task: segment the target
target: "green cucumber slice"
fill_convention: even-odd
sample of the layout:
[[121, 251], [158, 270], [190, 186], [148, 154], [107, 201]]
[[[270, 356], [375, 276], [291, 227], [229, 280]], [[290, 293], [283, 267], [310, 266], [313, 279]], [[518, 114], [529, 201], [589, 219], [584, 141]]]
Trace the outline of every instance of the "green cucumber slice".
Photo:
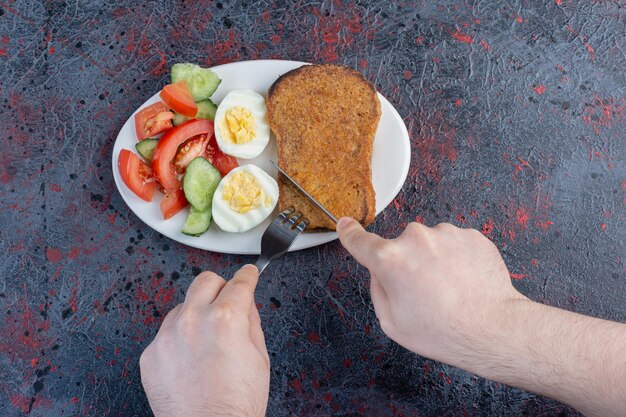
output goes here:
[[182, 233], [187, 235], [194, 236], [199, 236], [208, 230], [211, 222], [212, 216], [211, 208], [204, 211], [200, 211], [191, 205], [188, 216], [181, 230]]
[[186, 198], [191, 205], [199, 211], [205, 211], [210, 209], [213, 196], [222, 177], [218, 170], [203, 157], [197, 157], [192, 160], [187, 167], [183, 182], [183, 190]]
[[171, 78], [173, 83], [183, 80], [187, 82], [188, 87], [195, 101], [200, 101], [208, 99], [215, 91], [220, 84], [221, 80], [214, 72], [210, 70], [191, 63], [177, 63], [172, 66], [171, 71]]
[[140, 141], [136, 144], [136, 148], [138, 152], [146, 161], [150, 163], [152, 161], [152, 157], [155, 149], [158, 143], [158, 139], [152, 138], [147, 138]]
[[174, 126], [177, 126], [191, 119], [181, 114], [177, 113], [174, 112], [174, 117], [172, 121]]
[[[196, 117], [198, 119], [207, 119], [213, 121], [216, 114], [217, 106], [209, 99], [203, 101], [197, 102], [198, 111]], [[174, 113], [173, 123], [175, 127], [191, 119], [181, 114]]]

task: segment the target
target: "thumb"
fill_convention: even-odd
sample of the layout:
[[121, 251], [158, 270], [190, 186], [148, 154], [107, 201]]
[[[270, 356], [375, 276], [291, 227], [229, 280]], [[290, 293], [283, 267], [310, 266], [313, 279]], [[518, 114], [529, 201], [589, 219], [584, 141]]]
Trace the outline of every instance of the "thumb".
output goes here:
[[359, 263], [369, 269], [375, 258], [374, 256], [386, 241], [386, 240], [375, 234], [367, 232], [358, 222], [351, 218], [344, 217], [339, 220], [336, 227], [341, 243]]

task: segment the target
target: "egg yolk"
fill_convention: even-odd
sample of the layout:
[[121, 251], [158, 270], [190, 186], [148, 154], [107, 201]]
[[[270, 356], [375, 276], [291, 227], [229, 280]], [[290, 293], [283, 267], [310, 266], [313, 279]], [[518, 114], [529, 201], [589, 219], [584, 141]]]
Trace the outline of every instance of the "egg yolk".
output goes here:
[[244, 144], [251, 141], [255, 137], [256, 131], [256, 126], [254, 117], [250, 110], [241, 106], [236, 106], [227, 110], [223, 118], [219, 121], [218, 126], [222, 138], [236, 144]]
[[271, 198], [267, 196], [260, 184], [257, 181], [253, 174], [245, 171], [240, 171], [233, 175], [225, 185], [222, 192], [223, 198], [228, 204], [230, 209], [239, 213], [246, 213], [257, 208], [262, 204], [269, 207], [271, 204]]

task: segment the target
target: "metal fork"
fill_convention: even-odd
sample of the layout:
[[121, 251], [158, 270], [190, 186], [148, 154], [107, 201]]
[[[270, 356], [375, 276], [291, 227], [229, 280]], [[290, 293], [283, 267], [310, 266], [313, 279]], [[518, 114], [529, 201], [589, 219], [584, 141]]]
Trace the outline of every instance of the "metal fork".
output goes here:
[[297, 238], [305, 229], [309, 225], [309, 221], [306, 219], [299, 220], [302, 218], [302, 213], [296, 212], [293, 207], [289, 207], [278, 215], [267, 228], [262, 237], [261, 244], [261, 253], [256, 263], [260, 275], [272, 260], [281, 256], [287, 252]]

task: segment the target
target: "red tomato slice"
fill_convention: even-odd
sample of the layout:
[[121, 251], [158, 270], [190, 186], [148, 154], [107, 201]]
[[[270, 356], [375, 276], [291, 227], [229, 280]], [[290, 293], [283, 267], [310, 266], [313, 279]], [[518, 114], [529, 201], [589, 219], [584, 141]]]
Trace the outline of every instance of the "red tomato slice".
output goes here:
[[199, 156], [206, 157], [207, 149], [207, 144], [209, 143], [209, 139], [207, 135], [203, 134], [204, 135], [199, 135], [192, 138], [183, 143], [179, 148], [173, 161], [175, 171], [180, 174], [185, 174], [186, 168], [193, 159]]
[[148, 202], [152, 201], [154, 193], [158, 185], [153, 175], [151, 168], [134, 153], [127, 149], [123, 149], [118, 158], [118, 168], [121, 176], [125, 184], [140, 198]]
[[213, 135], [213, 122], [205, 119], [194, 119], [173, 128], [166, 132], [159, 141], [153, 154], [152, 161], [152, 168], [156, 178], [166, 191], [172, 192], [181, 188], [181, 183], [173, 166], [173, 160], [177, 153], [179, 146], [192, 137], [203, 134], [209, 136]]
[[160, 102], [149, 106], [143, 109], [135, 115], [135, 127], [138, 140], [142, 140], [159, 134], [172, 127], [172, 120], [174, 115], [164, 103]]
[[182, 80], [175, 83], [166, 85], [160, 93], [160, 97], [167, 106], [176, 112], [188, 117], [193, 118], [197, 115], [198, 108], [188, 88], [186, 81]]
[[239, 166], [237, 159], [229, 155], [224, 154], [219, 147], [217, 143], [214, 134], [210, 140], [207, 147], [206, 155], [207, 159], [221, 174], [223, 176], [227, 175], [231, 170]]
[[166, 220], [170, 218], [185, 208], [188, 204], [182, 189], [180, 189], [174, 192], [166, 192], [165, 195], [160, 204], [160, 208], [163, 218]]

